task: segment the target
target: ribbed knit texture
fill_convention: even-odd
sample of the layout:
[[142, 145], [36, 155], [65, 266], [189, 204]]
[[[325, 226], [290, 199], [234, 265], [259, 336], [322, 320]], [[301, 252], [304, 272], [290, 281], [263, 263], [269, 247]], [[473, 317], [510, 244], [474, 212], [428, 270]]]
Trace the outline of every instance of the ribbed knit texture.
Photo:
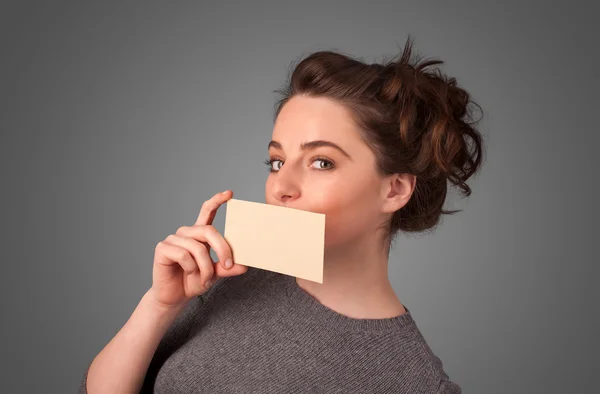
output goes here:
[[[250, 267], [248, 272], [238, 276], [220, 279], [205, 295], [194, 298], [178, 316], [161, 341], [149, 366], [141, 393], [173, 394], [178, 393], [330, 393], [461, 394], [460, 386], [449, 380], [440, 360], [430, 349], [405, 305], [406, 313], [398, 317], [381, 319], [355, 319], [340, 314], [326, 307], [297, 285], [294, 277]], [[87, 370], [80, 387], [79, 394], [86, 394]]]

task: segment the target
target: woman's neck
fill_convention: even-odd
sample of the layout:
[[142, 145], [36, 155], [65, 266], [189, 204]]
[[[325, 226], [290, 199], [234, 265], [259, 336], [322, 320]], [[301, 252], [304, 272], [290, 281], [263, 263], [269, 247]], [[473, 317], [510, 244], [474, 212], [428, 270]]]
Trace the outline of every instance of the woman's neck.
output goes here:
[[296, 278], [296, 284], [323, 305], [341, 314], [352, 318], [373, 319], [394, 317], [405, 313], [405, 309], [394, 292], [388, 277], [388, 251], [372, 240], [364, 239], [357, 242], [353, 241], [351, 246], [346, 245], [335, 248], [328, 248], [325, 252], [323, 284], [300, 278]]

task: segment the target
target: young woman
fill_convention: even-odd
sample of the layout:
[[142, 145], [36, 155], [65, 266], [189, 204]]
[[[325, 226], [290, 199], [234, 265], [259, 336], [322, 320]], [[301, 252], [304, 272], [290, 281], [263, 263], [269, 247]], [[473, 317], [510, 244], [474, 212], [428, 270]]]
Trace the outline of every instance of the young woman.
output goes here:
[[[439, 72], [426, 69], [442, 61], [412, 61], [410, 36], [399, 60], [370, 65], [342, 54], [328, 51], [314, 53], [297, 64], [277, 106], [267, 165], [270, 169], [265, 188], [266, 203], [326, 214], [324, 278], [322, 284], [231, 262], [232, 253], [225, 239], [211, 224], [218, 208], [232, 197], [232, 191], [221, 192], [205, 202], [194, 226], [183, 226], [156, 246], [152, 285], [122, 329], [93, 360], [81, 384], [80, 393], [371, 393], [461, 393], [460, 386], [445, 373], [441, 360], [431, 351], [407, 308], [397, 297], [388, 278], [388, 257], [393, 237], [400, 232], [420, 232], [434, 229], [442, 214], [453, 213], [442, 208], [450, 182], [468, 196], [472, 191], [465, 182], [479, 169], [482, 159], [482, 138], [471, 118], [469, 93]], [[220, 262], [213, 262], [208, 251], [213, 248]]]

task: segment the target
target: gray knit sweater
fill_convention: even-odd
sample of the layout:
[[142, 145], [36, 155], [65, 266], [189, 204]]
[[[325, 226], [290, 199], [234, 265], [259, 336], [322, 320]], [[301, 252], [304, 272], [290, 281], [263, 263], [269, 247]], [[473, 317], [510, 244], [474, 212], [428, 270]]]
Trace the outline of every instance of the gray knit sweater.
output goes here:
[[[444, 372], [441, 360], [432, 352], [416, 325], [409, 310], [399, 317], [380, 319], [355, 319], [339, 314], [323, 305], [297, 285], [294, 277], [256, 268], [250, 266], [246, 274], [219, 279], [207, 293], [191, 300], [178, 316], [161, 341], [149, 366], [141, 393], [258, 393], [262, 394], [309, 393], [363, 393], [460, 394], [462, 389]], [[80, 386], [79, 394], [86, 394], [87, 370]]]

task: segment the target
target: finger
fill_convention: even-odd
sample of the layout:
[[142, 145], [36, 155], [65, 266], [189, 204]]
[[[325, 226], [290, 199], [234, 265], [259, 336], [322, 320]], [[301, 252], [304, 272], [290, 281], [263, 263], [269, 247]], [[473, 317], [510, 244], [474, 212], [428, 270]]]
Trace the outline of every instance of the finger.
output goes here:
[[203, 286], [207, 281], [213, 277], [214, 273], [214, 262], [211, 257], [207, 246], [193, 239], [173, 234], [166, 238], [165, 242], [184, 248], [194, 259], [196, 266], [196, 271], [199, 270], [200, 276], [200, 282]]
[[233, 192], [229, 190], [215, 195], [210, 199], [205, 201], [202, 206], [198, 217], [194, 225], [212, 225], [214, 218], [219, 207], [233, 196]]
[[219, 262], [223, 269], [228, 269], [225, 265], [226, 261], [229, 260], [233, 261], [233, 257], [231, 249], [227, 242], [214, 226], [210, 225], [198, 225], [193, 227], [187, 226], [182, 226], [177, 230], [176, 235], [195, 239], [200, 242], [204, 242], [208, 243], [218, 256]]
[[198, 269], [197, 264], [187, 250], [176, 245], [171, 244], [161, 240], [156, 247], [156, 258], [155, 262], [162, 265], [169, 266], [177, 264], [183, 269], [186, 274], [191, 274]]
[[[220, 264], [214, 263], [207, 248], [201, 243], [193, 239], [182, 237], [175, 235], [170, 235], [164, 242], [175, 242], [178, 246], [180, 245], [190, 251], [190, 252], [199, 263], [196, 265], [200, 267], [200, 282], [204, 289], [209, 288], [205, 285], [208, 278], [213, 283], [220, 278], [240, 275], [245, 273], [248, 271], [248, 267], [240, 264], [233, 264], [232, 269], [226, 269]], [[195, 271], [189, 275], [198, 275], [198, 269]], [[199, 250], [195, 249], [199, 246]]]
[[234, 263], [232, 268], [228, 269], [224, 269], [219, 263], [214, 266], [215, 270], [215, 275], [217, 278], [220, 277], [227, 277], [240, 275], [246, 273], [248, 270], [248, 266], [243, 265], [236, 263]]
[[[212, 283], [213, 283], [220, 278], [240, 275], [246, 273], [248, 270], [248, 266], [241, 265], [234, 262], [232, 268], [228, 269], [224, 268], [222, 264], [218, 264], [213, 261], [207, 248], [203, 246], [202, 255], [206, 256], [206, 261], [210, 261], [211, 264], [214, 271], [212, 274]], [[185, 228], [179, 229], [181, 230], [180, 234], [186, 234], [190, 235], [189, 229], [194, 229], [189, 227], [183, 226]], [[202, 246], [206, 245], [203, 242], [195, 240], [192, 235], [192, 237], [187, 237], [191, 242], [195, 242]], [[183, 239], [186, 239], [186, 235], [182, 235]], [[205, 282], [204, 276], [202, 279], [203, 283]], [[206, 271], [206, 269], [202, 269], [201, 271]]]

